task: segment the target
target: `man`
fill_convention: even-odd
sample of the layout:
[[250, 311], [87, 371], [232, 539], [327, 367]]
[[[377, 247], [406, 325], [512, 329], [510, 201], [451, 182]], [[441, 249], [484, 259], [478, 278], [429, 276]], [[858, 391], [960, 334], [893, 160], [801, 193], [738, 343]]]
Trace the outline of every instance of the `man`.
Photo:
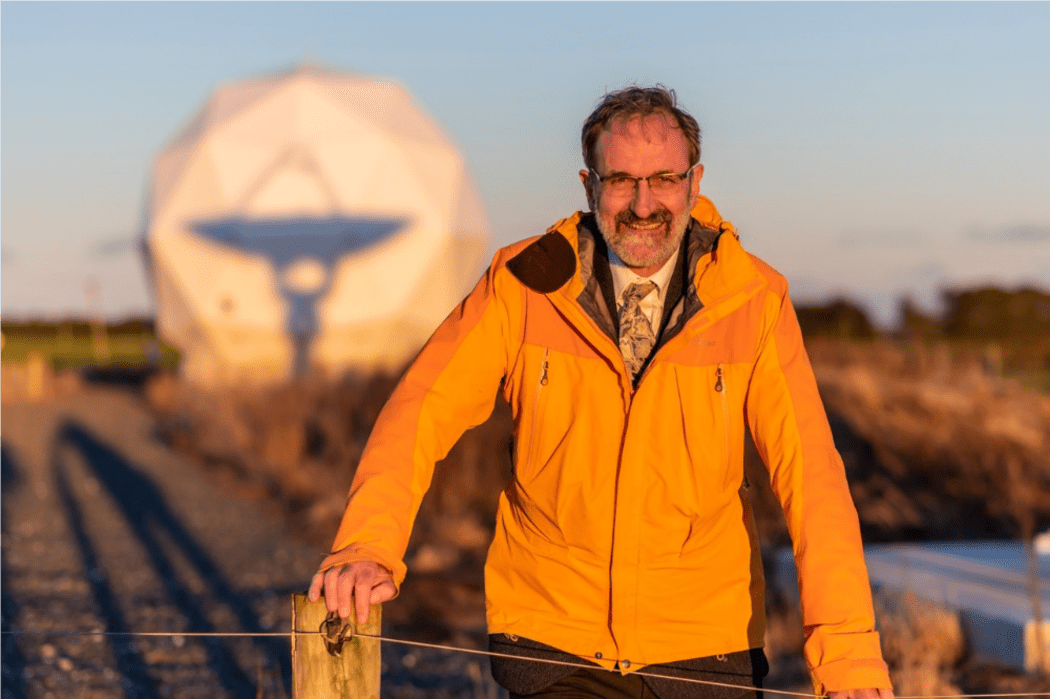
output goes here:
[[[444, 457], [461, 433], [489, 416], [498, 389], [513, 407], [515, 425], [514, 478], [502, 495], [486, 567], [487, 617], [492, 648], [502, 654], [592, 664], [595, 670], [493, 657], [493, 675], [516, 696], [742, 696], [764, 676], [764, 595], [760, 554], [743, 471], [744, 430], [750, 428], [784, 510], [798, 565], [807, 638], [805, 652], [816, 690], [845, 699], [891, 699], [892, 693], [874, 622], [856, 515], [802, 342], [783, 276], [742, 250], [733, 229], [700, 194], [700, 129], [667, 89], [633, 87], [607, 95], [583, 127], [583, 182], [592, 213], [572, 215], [541, 236], [502, 249], [469, 297], [441, 325], [402, 380], [378, 420], [354, 478], [349, 504], [332, 550], [310, 588], [312, 600], [324, 590], [328, 608], [348, 617], [354, 593], [359, 620], [367, 615], [368, 604], [391, 599], [406, 573], [401, 557], [435, 462]], [[671, 679], [667, 676], [735, 684], [736, 690]]]

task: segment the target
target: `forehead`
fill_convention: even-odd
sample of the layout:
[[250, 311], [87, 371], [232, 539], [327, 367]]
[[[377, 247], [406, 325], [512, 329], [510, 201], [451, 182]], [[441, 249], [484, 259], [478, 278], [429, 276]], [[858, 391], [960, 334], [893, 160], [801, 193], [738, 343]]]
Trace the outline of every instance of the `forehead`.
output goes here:
[[636, 116], [611, 122], [598, 136], [596, 152], [598, 165], [605, 173], [619, 171], [640, 175], [644, 175], [662, 171], [682, 172], [689, 167], [688, 143], [681, 130], [670, 115], [654, 114], [643, 118]]

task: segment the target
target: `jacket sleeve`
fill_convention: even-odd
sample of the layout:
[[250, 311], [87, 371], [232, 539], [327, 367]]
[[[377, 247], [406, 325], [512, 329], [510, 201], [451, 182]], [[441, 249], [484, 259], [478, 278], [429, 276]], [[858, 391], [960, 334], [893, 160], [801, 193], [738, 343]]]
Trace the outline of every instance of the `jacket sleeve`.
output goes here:
[[772, 488], [783, 509], [792, 540], [798, 573], [806, 641], [804, 652], [816, 691], [821, 694], [833, 691], [891, 686], [875, 625], [870, 585], [864, 560], [857, 514], [850, 495], [842, 460], [836, 449], [785, 282], [778, 280], [780, 289], [766, 292], [763, 334], [747, 397], [747, 417], [757, 447], [769, 471]]
[[390, 569], [399, 588], [407, 569], [402, 559], [421, 500], [430, 484], [436, 461], [442, 460], [465, 430], [484, 421], [489, 416], [519, 331], [511, 316], [520, 312], [520, 289], [501, 263], [500, 254], [467, 298], [441, 324], [409, 368], [381, 412], [366, 445], [351, 485], [348, 503], [329, 556], [321, 563], [320, 570], [363, 560], [374, 561]]

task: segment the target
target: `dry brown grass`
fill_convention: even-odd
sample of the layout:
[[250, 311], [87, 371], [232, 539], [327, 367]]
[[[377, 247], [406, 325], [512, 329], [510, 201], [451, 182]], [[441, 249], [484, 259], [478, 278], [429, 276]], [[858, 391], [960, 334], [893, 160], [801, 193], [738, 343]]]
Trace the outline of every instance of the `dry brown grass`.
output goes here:
[[900, 348], [889, 344], [859, 345], [826, 342], [811, 344], [810, 351], [821, 392], [836, 430], [837, 443], [845, 461], [867, 541], [886, 541], [996, 537], [1026, 537], [1050, 524], [1050, 396], [989, 373], [978, 358], [954, 362], [945, 346]]
[[[330, 542], [344, 508], [349, 485], [374, 422], [399, 378], [389, 373], [370, 376], [348, 375], [334, 383], [316, 379], [263, 388], [208, 391], [187, 385], [168, 373], [154, 378], [145, 389], [147, 399], [157, 415], [163, 437], [175, 447], [230, 479], [241, 491], [275, 499], [312, 535]], [[494, 520], [496, 501], [509, 476], [510, 409], [500, 401], [489, 420], [467, 433], [436, 469], [433, 485], [422, 507], [409, 554], [424, 543], [432, 547], [424, 560], [442, 556], [433, 547], [451, 546], [473, 552], [486, 549], [490, 535], [482, 533]]]
[[899, 696], [936, 696], [989, 693], [1046, 695], [1050, 690], [1050, 678], [1037, 674], [1027, 674], [1019, 670], [976, 661], [968, 654], [964, 629], [957, 613], [916, 597], [910, 590], [891, 592], [879, 590], [875, 596], [875, 607], [885, 660], [889, 664], [895, 692]]
[[890, 667], [895, 692], [899, 695], [916, 696], [947, 695], [963, 693], [954, 680], [966, 655], [966, 643], [958, 614], [917, 598], [909, 591], [893, 593], [881, 592], [875, 596], [875, 605], [884, 657]]
[[[1050, 525], [1050, 397], [990, 374], [979, 353], [962, 361], [945, 349], [818, 341], [807, 344], [847, 470], [866, 542], [1017, 536]], [[146, 389], [166, 439], [245, 493], [277, 502], [303, 534], [327, 546], [338, 524], [348, 487], [369, 432], [398, 377], [396, 375], [347, 376], [337, 382], [309, 381], [266, 389], [207, 392], [190, 388], [167, 374], [154, 379]], [[385, 614], [388, 621], [411, 637], [476, 646], [484, 636], [481, 563], [490, 540], [497, 498], [509, 477], [510, 410], [500, 399], [490, 420], [466, 434], [436, 471], [433, 487], [424, 501], [408, 551], [411, 581]], [[960, 646], [958, 623], [950, 613], [922, 606], [913, 599], [882, 600], [880, 625], [899, 694], [953, 693], [958, 686], [973, 691], [1035, 686], [1032, 679], [967, 663]], [[771, 686], [805, 687], [798, 660], [802, 639], [798, 608], [771, 597], [767, 643], [778, 679]], [[753, 445], [748, 446], [746, 465], [764, 547], [788, 543], [781, 514]]]

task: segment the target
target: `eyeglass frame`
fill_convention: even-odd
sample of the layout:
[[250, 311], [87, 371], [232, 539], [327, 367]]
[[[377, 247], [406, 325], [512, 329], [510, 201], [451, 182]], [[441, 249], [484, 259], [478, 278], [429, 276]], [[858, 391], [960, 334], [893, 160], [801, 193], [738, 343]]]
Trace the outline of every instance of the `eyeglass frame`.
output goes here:
[[588, 169], [588, 173], [593, 176], [600, 183], [604, 185], [607, 179], [617, 178], [633, 181], [632, 192], [638, 192], [639, 183], [643, 180], [646, 181], [651, 190], [655, 193], [657, 191], [650, 180], [654, 177], [666, 177], [672, 175], [677, 178], [675, 185], [681, 185], [693, 172], [700, 163], [696, 163], [682, 173], [665, 172], [655, 173], [651, 175], [642, 177], [616, 173], [602, 176], [592, 169]]

